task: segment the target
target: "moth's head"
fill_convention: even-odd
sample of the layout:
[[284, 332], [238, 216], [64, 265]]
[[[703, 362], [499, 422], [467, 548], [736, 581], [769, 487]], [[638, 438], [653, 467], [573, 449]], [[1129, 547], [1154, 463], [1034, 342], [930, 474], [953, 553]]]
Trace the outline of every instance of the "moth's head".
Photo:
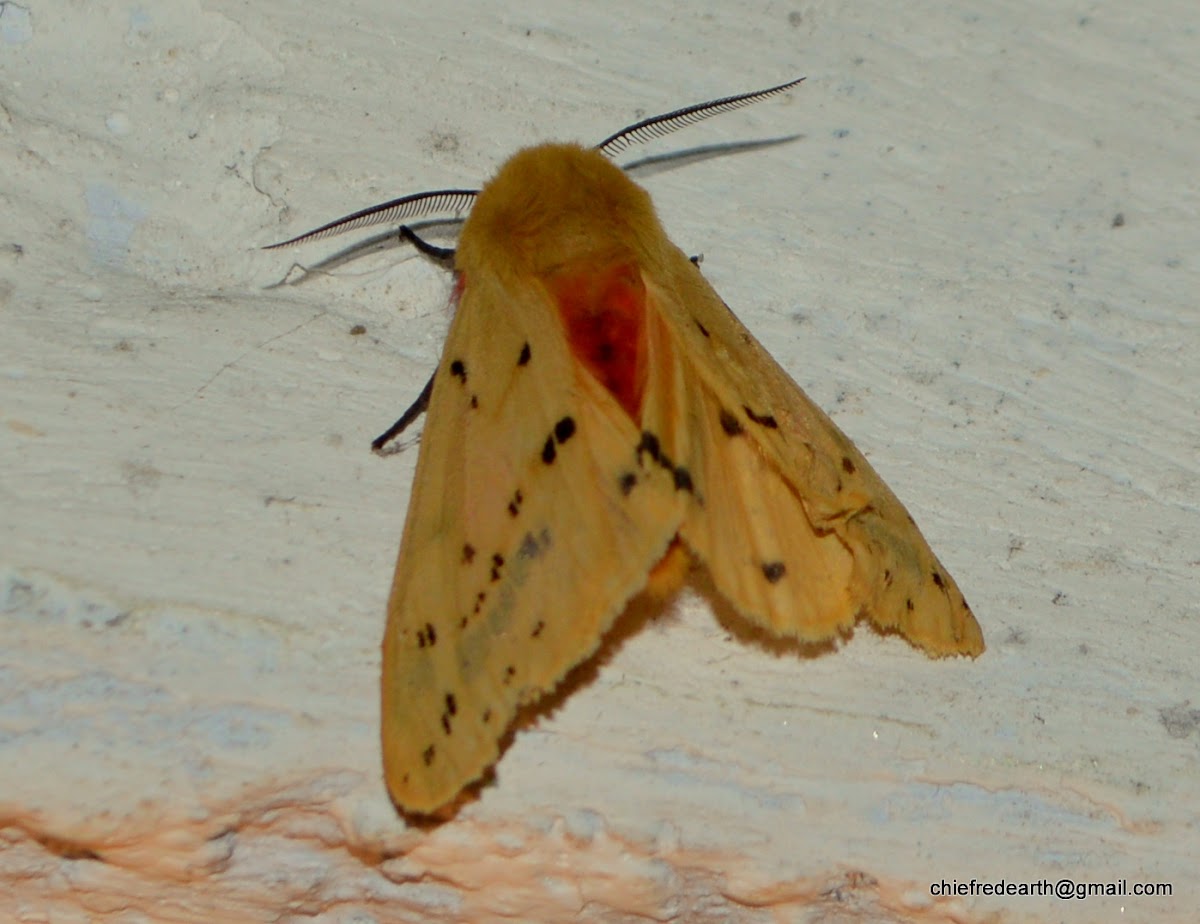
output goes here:
[[547, 144], [522, 150], [509, 159], [481, 191], [461, 232], [456, 263], [469, 277], [475, 266], [500, 262], [518, 271], [544, 275], [566, 263], [596, 259], [608, 260], [615, 256], [643, 260], [662, 232], [648, 194], [599, 151], [572, 144]]

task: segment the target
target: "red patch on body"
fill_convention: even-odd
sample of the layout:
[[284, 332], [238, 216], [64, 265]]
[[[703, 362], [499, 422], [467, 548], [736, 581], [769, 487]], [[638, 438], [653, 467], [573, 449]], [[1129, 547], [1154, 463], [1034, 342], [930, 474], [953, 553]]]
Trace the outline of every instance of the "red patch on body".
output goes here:
[[622, 263], [601, 267], [571, 268], [554, 275], [546, 280], [566, 329], [569, 346], [573, 354], [607, 389], [634, 420], [639, 420], [646, 375], [645, 308], [646, 288], [636, 264]]

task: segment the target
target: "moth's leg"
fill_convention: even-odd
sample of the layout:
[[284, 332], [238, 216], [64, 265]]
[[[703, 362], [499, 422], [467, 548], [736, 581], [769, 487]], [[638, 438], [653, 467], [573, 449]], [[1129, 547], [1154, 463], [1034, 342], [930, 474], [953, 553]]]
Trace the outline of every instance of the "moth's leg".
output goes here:
[[409, 226], [401, 226], [398, 231], [399, 240], [410, 243], [421, 253], [448, 268], [452, 268], [455, 252], [454, 248], [445, 248], [434, 245], [421, 238]]
[[428, 407], [433, 387], [435, 372], [414, 402], [391, 427], [373, 441], [371, 445], [373, 451], [381, 453], [386, 445], [406, 430]]
[[[371, 442], [372, 450], [378, 453], [383, 451], [387, 444], [403, 433], [428, 408], [435, 376], [431, 376], [420, 394], [412, 404], [391, 427]], [[398, 230], [398, 239], [412, 244], [419, 252], [449, 269], [453, 269], [455, 249], [439, 247], [428, 242], [419, 236], [408, 226], [401, 226]]]

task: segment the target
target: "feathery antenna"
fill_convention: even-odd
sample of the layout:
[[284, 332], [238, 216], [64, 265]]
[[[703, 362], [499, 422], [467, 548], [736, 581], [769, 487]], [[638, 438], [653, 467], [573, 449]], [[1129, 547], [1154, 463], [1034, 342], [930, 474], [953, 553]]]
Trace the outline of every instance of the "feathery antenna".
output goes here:
[[[478, 190], [455, 189], [431, 191], [409, 195], [361, 210], [285, 241], [266, 246], [267, 250], [318, 240], [352, 230], [439, 214], [458, 214], [468, 209], [478, 194]], [[696, 104], [644, 120], [623, 129], [595, 146], [595, 150], [611, 158], [631, 147], [668, 134], [721, 113], [744, 107], [795, 87], [805, 79], [803, 77], [771, 88]]]
[[478, 194], [478, 190], [438, 190], [409, 195], [358, 211], [288, 240], [263, 247], [268, 250], [325, 238], [351, 230], [427, 216], [439, 213], [456, 214], [467, 210]]
[[623, 129], [596, 145], [595, 149], [609, 157], [614, 157], [630, 147], [663, 136], [721, 113], [747, 106], [796, 86], [805, 79], [803, 77], [772, 88], [719, 99], [682, 108], [669, 113], [649, 118]]

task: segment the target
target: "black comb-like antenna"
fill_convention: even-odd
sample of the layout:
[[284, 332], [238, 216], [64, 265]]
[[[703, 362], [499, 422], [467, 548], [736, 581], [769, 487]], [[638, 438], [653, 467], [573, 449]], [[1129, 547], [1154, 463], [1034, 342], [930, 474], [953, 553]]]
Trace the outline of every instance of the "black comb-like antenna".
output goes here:
[[[361, 210], [290, 239], [264, 247], [269, 250], [325, 238], [352, 230], [439, 214], [458, 214], [468, 209], [478, 194], [478, 190], [455, 189], [431, 191], [409, 195]], [[800, 78], [775, 87], [693, 105], [644, 120], [621, 130], [595, 146], [595, 150], [612, 158], [630, 147], [660, 137], [718, 114], [747, 106], [794, 87], [806, 78]]]
[[801, 78], [771, 88], [719, 99], [682, 108], [669, 113], [649, 118], [623, 129], [596, 145], [595, 149], [609, 157], [614, 157], [630, 147], [663, 136], [721, 113], [747, 106], [796, 86], [806, 78]]
[[457, 214], [467, 210], [478, 194], [478, 190], [438, 190], [409, 195], [358, 211], [288, 240], [267, 246], [262, 249], [274, 249], [324, 238], [352, 230], [388, 223], [393, 223], [440, 213]]

